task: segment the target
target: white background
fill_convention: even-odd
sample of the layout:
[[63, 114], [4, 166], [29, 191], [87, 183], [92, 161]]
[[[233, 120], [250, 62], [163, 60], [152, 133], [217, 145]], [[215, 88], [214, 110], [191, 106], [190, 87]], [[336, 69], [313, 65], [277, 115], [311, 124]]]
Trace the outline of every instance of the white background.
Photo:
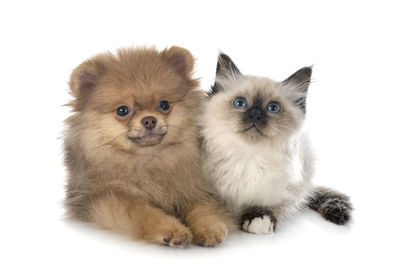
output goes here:
[[[208, 265], [269, 266], [364, 266], [368, 264], [383, 266], [399, 266], [399, 178], [399, 155], [400, 147], [399, 114], [400, 10], [394, 1], [328, 1], [304, 1], [269, 3], [265, 1], [197, 1], [139, 1], [67, 1], [63, 2], [13, 1], [0, 3], [0, 123], [0, 206], [0, 266], [152, 266], [156, 264], [179, 266], [185, 264], [192, 266]], [[202, 87], [207, 90], [213, 81], [217, 54], [220, 49], [230, 55], [245, 74], [264, 75], [281, 81], [302, 66], [314, 64], [313, 83], [309, 90], [308, 125], [318, 158], [315, 182], [333, 187], [351, 195], [355, 208], [353, 223], [345, 228], [325, 222], [318, 214], [308, 211], [281, 225], [278, 232], [272, 236], [258, 236], [239, 232], [232, 235], [219, 247], [214, 249], [193, 246], [184, 250], [148, 245], [81, 223], [63, 219], [62, 202], [66, 175], [62, 160], [62, 127], [69, 110], [61, 105], [68, 103], [67, 83], [71, 70], [90, 55], [124, 46], [153, 45], [161, 49], [175, 44], [188, 48], [197, 59], [196, 77], [202, 77]]]

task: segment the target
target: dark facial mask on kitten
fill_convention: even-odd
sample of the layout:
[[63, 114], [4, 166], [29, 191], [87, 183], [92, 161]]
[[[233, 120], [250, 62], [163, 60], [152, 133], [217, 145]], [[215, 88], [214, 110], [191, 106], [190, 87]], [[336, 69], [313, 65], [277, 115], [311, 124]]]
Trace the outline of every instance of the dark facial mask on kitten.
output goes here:
[[285, 138], [294, 132], [302, 123], [306, 109], [306, 98], [312, 72], [311, 67], [304, 67], [293, 74], [288, 78], [281, 82], [276, 82], [270, 79], [263, 77], [256, 77], [242, 74], [239, 69], [228, 55], [221, 53], [219, 57], [216, 72], [216, 80], [208, 95], [214, 99], [218, 96], [217, 102], [220, 107], [218, 112], [225, 115], [225, 121], [230, 121], [230, 125], [234, 125], [233, 130], [247, 140], [258, 141], [265, 138], [280, 137]]
[[[298, 98], [295, 99], [293, 103], [306, 112], [306, 98], [309, 85], [312, 73], [312, 67], [303, 67], [280, 83], [284, 86], [295, 86], [294, 90], [300, 93]], [[216, 80], [214, 84], [211, 88], [211, 90], [208, 94], [209, 96], [213, 96], [224, 89], [218, 81], [220, 79], [228, 79], [238, 77], [245, 77], [230, 57], [224, 53], [220, 53], [218, 60], [216, 71]], [[254, 101], [258, 101], [261, 99], [255, 99]]]

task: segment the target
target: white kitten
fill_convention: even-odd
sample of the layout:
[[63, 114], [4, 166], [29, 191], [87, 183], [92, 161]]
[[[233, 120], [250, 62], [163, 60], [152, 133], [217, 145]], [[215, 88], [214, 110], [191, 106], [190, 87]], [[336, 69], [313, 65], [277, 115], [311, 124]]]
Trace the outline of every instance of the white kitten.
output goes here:
[[345, 224], [350, 218], [351, 205], [347, 196], [326, 188], [312, 186], [310, 181], [313, 173], [313, 163], [311, 151], [307, 136], [302, 127], [305, 118], [306, 98], [312, 71], [309, 66], [301, 69], [282, 82], [276, 82], [267, 78], [243, 75], [227, 55], [221, 53], [218, 60], [216, 81], [209, 94], [210, 98], [203, 117], [203, 166], [209, 178], [224, 200], [229, 209], [236, 215], [243, 230], [255, 233], [269, 233], [274, 231], [278, 220], [288, 216], [305, 205], [320, 212], [323, 217], [337, 224]]

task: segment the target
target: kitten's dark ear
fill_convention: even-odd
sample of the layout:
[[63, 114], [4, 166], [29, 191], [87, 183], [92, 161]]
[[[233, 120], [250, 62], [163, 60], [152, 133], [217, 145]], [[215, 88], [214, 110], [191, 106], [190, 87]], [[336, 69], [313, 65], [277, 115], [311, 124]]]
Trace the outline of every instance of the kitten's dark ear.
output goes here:
[[290, 86], [293, 94], [293, 100], [294, 104], [298, 106], [300, 108], [305, 112], [306, 108], [306, 99], [309, 86], [311, 79], [312, 71], [312, 67], [304, 67], [297, 71], [281, 83], [284, 85]]
[[105, 66], [102, 62], [101, 56], [97, 56], [82, 63], [76, 68], [72, 71], [70, 78], [70, 83], [69, 81], [71, 95], [75, 98], [71, 103], [76, 111], [82, 110], [90, 94], [94, 89], [96, 85], [105, 71]]
[[194, 66], [194, 61], [195, 61], [191, 53], [187, 50], [183, 48], [176, 46], [172, 46], [171, 48], [167, 49], [165, 49], [162, 53], [163, 57], [171, 64], [172, 64], [175, 69], [176, 72], [186, 78], [190, 79], [191, 77]]
[[[223, 53], [219, 53], [218, 61], [216, 71], [216, 79], [221, 78], [227, 78], [231, 77], [242, 76], [241, 72], [229, 56]], [[215, 94], [221, 90], [223, 89], [221, 87], [216, 81], [212, 87], [211, 86], [211, 90], [209, 93], [210, 96]]]
[[239, 69], [238, 68], [229, 56], [223, 53], [220, 53], [218, 59], [218, 61], [216, 71], [216, 76], [225, 77], [234, 76], [238, 76], [242, 75]]

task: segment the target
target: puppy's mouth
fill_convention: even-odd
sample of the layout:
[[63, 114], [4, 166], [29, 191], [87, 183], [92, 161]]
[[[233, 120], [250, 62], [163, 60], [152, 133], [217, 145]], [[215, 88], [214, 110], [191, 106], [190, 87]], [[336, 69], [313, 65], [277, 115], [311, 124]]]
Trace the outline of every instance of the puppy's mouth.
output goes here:
[[138, 136], [128, 136], [128, 139], [134, 143], [140, 146], [153, 146], [159, 144], [162, 140], [163, 138], [166, 134], [166, 132], [156, 132], [152, 130], [148, 131], [146, 131]]

